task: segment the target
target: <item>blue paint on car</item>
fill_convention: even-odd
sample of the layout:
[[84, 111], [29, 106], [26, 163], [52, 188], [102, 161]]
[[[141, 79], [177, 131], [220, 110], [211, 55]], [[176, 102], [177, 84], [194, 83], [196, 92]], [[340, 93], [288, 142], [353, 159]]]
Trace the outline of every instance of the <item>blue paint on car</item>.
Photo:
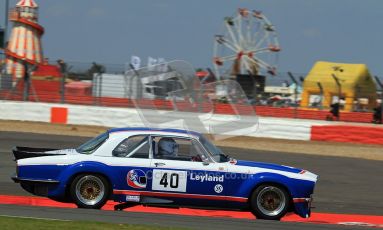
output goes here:
[[287, 172], [298, 173], [302, 171], [302, 169], [295, 168], [291, 167], [274, 164], [268, 163], [258, 162], [246, 161], [242, 160], [238, 160], [236, 164], [236, 165], [245, 166], [255, 167], [267, 169], [282, 171]]

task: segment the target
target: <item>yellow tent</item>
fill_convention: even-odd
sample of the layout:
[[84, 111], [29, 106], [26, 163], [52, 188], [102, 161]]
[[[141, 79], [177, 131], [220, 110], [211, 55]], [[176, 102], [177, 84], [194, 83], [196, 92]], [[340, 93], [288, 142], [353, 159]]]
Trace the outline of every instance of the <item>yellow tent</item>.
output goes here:
[[[368, 99], [368, 109], [372, 109], [375, 105], [377, 97], [376, 90], [376, 85], [371, 76], [366, 65], [364, 64], [353, 64], [337, 63], [317, 61], [305, 79], [303, 85], [301, 105], [303, 107], [309, 106], [311, 96], [316, 95], [320, 95], [321, 92], [318, 83], [322, 84], [323, 91], [322, 106], [327, 108], [334, 102], [333, 99], [337, 97], [340, 92], [341, 98], [345, 99], [344, 111], [353, 111], [354, 104], [358, 99], [363, 98]], [[340, 90], [333, 75], [335, 75], [341, 85]]]

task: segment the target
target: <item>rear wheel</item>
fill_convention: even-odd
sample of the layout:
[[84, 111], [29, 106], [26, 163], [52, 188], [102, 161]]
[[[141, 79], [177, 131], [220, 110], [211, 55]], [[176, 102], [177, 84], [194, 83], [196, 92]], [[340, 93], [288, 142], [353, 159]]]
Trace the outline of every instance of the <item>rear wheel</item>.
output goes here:
[[277, 185], [271, 184], [263, 184], [256, 188], [251, 197], [251, 211], [258, 219], [277, 220], [281, 219], [288, 211], [290, 198], [289, 193], [282, 187]]
[[108, 181], [102, 176], [91, 174], [81, 174], [76, 177], [71, 184], [70, 189], [71, 196], [74, 201], [79, 208], [98, 209], [104, 205], [108, 199], [110, 192], [110, 187]]

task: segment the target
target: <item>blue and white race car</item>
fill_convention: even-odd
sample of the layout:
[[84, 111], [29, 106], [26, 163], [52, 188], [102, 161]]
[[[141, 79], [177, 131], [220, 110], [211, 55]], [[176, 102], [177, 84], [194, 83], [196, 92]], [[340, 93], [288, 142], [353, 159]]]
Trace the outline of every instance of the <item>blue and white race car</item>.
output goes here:
[[21, 184], [22, 188], [33, 194], [65, 202], [74, 202], [79, 208], [101, 208], [109, 199], [121, 203], [114, 208], [121, 209], [132, 205], [143, 204], [156, 206], [211, 207], [223, 209], [250, 210], [257, 218], [277, 220], [281, 218], [288, 212], [294, 212], [303, 217], [309, 217], [313, 191], [317, 180], [317, 175], [301, 169], [273, 164], [236, 160], [223, 153], [200, 133], [174, 129], [130, 128], [117, 128], [108, 131], [90, 140], [76, 149], [65, 149], [61, 150], [23, 147], [14, 147], [13, 152], [17, 165], [16, 174], [11, 178], [16, 182]]

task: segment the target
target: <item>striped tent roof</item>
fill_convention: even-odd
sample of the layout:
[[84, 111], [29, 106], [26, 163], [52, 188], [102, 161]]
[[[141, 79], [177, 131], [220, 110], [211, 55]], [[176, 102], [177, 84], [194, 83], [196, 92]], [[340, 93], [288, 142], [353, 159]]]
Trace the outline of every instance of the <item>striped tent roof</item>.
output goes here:
[[34, 0], [21, 0], [15, 5], [18, 7], [24, 7], [37, 8], [38, 6], [35, 2]]

